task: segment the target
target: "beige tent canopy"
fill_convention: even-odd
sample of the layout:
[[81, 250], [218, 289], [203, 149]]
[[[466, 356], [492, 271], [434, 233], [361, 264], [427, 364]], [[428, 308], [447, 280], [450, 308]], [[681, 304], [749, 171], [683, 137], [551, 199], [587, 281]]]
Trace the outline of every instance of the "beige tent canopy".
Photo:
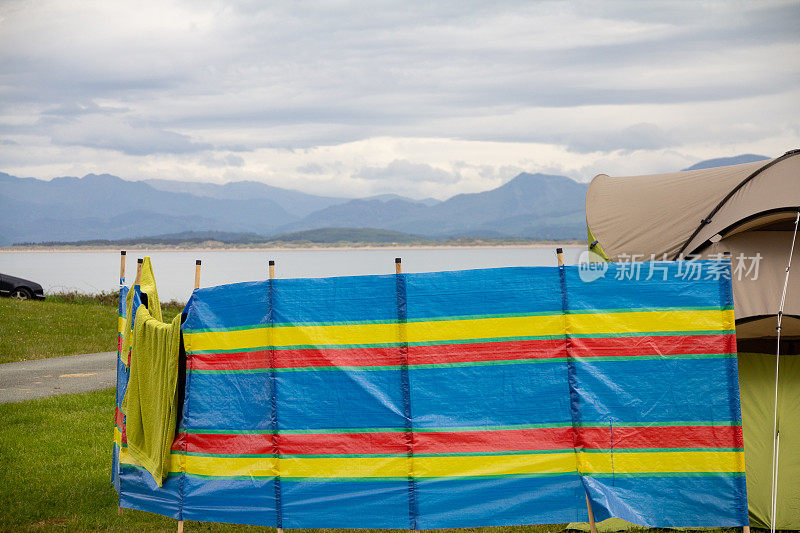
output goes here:
[[[748, 497], [751, 525], [769, 528], [771, 500], [775, 363], [777, 314], [785, 279], [795, 221], [800, 205], [800, 149], [771, 160], [716, 168], [651, 175], [612, 178], [606, 175], [596, 176], [587, 190], [586, 211], [591, 249], [605, 258], [615, 261], [686, 258], [696, 255], [707, 257], [730, 251], [734, 269], [752, 267], [753, 260], [739, 262], [739, 258], [759, 257], [758, 272], [733, 272], [733, 286]], [[776, 528], [781, 529], [800, 529], [800, 389], [800, 339], [800, 245], [795, 248], [783, 318], [781, 353], [794, 355], [781, 358], [778, 404], [778, 430], [780, 437], [778, 463]]]
[[[730, 251], [735, 267], [744, 270], [733, 277], [737, 336], [740, 340], [773, 337], [795, 219], [800, 203], [800, 150], [793, 150], [776, 159], [708, 169], [663, 174], [613, 178], [603, 174], [596, 176], [588, 189], [586, 204], [587, 226], [596, 243], [594, 249], [613, 261], [671, 259], [701, 254], [706, 257]], [[800, 297], [787, 298], [784, 313], [783, 334], [787, 340], [800, 339]], [[790, 283], [795, 295], [800, 294], [800, 267], [792, 269]]]

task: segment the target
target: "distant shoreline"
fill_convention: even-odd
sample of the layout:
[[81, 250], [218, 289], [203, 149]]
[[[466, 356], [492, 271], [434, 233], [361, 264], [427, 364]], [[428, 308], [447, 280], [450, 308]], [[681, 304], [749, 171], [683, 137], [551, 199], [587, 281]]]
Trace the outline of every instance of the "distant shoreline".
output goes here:
[[212, 245], [121, 245], [117, 247], [103, 246], [77, 246], [61, 245], [53, 246], [37, 245], [0, 247], [0, 253], [10, 253], [95, 252], [100, 253], [117, 252], [121, 250], [141, 252], [229, 252], [233, 251], [248, 252], [279, 251], [351, 251], [404, 250], [415, 249], [426, 250], [449, 249], [500, 249], [523, 248], [539, 249], [563, 246], [576, 247], [585, 246], [585, 242], [576, 240], [567, 240], [563, 241], [534, 241], [489, 243], [491, 242], [427, 244], [399, 243], [395, 244], [369, 243], [360, 244], [356, 243], [329, 243], [294, 245], [265, 243], [265, 246], [241, 245], [230, 245], [223, 243]]

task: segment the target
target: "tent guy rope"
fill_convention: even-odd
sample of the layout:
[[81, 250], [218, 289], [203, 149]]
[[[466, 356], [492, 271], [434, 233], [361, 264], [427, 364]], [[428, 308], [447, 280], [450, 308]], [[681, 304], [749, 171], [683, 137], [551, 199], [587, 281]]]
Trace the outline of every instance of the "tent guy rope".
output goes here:
[[795, 220], [790, 252], [785, 272], [785, 277], [779, 309], [777, 317], [777, 337], [775, 371], [773, 435], [772, 467], [770, 529], [771, 533], [775, 533], [776, 525], [777, 497], [778, 459], [779, 432], [777, 425], [779, 370], [781, 331], [782, 320], [788, 286], [789, 276], [797, 233], [800, 222], [800, 210], [798, 210]]

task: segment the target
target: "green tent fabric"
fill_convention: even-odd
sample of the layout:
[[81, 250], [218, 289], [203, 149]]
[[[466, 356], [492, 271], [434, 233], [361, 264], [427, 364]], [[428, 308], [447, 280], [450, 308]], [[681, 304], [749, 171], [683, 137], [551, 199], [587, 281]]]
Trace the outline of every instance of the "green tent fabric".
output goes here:
[[177, 418], [177, 386], [181, 317], [180, 313], [169, 325], [153, 317], [144, 305], [140, 305], [136, 313], [132, 343], [130, 374], [126, 393], [122, 405], [126, 418], [127, 450], [135, 460], [151, 473], [158, 486], [162, 486], [162, 480], [169, 473], [170, 449], [175, 433]]
[[[748, 497], [751, 526], [769, 528], [770, 518], [774, 384], [775, 354], [740, 353], [738, 357]], [[779, 371], [778, 427], [780, 434], [777, 517], [776, 529], [793, 529], [800, 514], [800, 482], [796, 476], [800, 471], [800, 379], [800, 357], [796, 355], [781, 355]]]

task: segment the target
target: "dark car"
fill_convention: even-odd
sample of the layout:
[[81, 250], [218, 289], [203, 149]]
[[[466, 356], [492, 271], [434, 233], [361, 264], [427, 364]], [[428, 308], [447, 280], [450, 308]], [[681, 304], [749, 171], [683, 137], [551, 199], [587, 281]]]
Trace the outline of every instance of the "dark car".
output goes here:
[[4, 296], [22, 300], [34, 299], [45, 300], [42, 286], [34, 282], [24, 279], [4, 274], [0, 274], [0, 296]]

